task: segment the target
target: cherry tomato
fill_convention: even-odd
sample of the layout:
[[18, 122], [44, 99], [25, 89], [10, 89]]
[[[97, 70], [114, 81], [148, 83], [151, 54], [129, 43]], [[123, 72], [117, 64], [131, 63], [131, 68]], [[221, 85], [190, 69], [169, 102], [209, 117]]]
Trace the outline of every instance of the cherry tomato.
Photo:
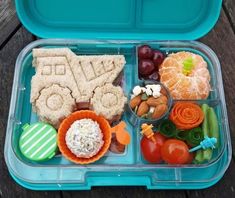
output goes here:
[[172, 139], [168, 139], [163, 145], [161, 148], [161, 154], [163, 159], [166, 163], [173, 164], [183, 164], [188, 163], [190, 157], [189, 150], [189, 149], [185, 142], [184, 142], [180, 140]]
[[161, 148], [164, 143], [166, 140], [166, 138], [162, 135], [159, 133], [155, 133], [153, 137], [154, 137], [156, 141], [155, 142], [149, 138], [148, 139], [145, 135], [141, 140], [141, 151], [143, 156], [145, 160], [151, 163], [158, 163], [162, 161], [161, 152]]
[[191, 164], [194, 159], [195, 155], [194, 153], [189, 153], [189, 157], [186, 163], [187, 164]]

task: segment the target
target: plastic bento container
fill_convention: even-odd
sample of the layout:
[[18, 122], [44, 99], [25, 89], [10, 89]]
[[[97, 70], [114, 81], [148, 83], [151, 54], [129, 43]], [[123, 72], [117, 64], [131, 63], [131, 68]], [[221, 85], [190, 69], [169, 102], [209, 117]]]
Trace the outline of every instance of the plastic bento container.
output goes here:
[[[89, 189], [93, 186], [145, 186], [149, 189], [199, 189], [208, 187], [214, 184], [223, 176], [231, 160], [231, 143], [220, 64], [214, 52], [202, 43], [191, 41], [155, 41], [163, 39], [167, 40], [182, 39], [192, 40], [202, 36], [210, 30], [217, 20], [221, 7], [221, 0], [209, 1], [202, 0], [198, 1], [182, 0], [180, 2], [171, 0], [165, 1], [150, 1], [136, 0], [128, 1], [122, 0], [117, 2], [105, 0], [99, 1], [73, 1], [69, 3], [64, 0], [59, 1], [33, 0], [22, 1], [16, 0], [16, 8], [20, 19], [26, 28], [38, 36], [51, 39], [44, 39], [33, 42], [24, 48], [19, 55], [16, 62], [15, 73], [5, 143], [5, 158], [10, 174], [19, 184], [27, 188], [38, 190], [82, 190]], [[131, 142], [122, 154], [106, 153], [104, 157], [93, 164], [85, 165], [77, 165], [65, 159], [62, 155], [58, 154], [50, 160], [45, 162], [32, 162], [24, 158], [20, 152], [18, 142], [21, 132], [21, 127], [26, 123], [33, 123], [39, 120], [33, 111], [30, 102], [30, 93], [31, 79], [36, 70], [32, 67], [32, 48], [46, 48], [67, 47], [77, 54], [124, 54], [127, 63], [124, 68], [123, 88], [126, 95], [131, 92], [132, 87], [139, 83], [137, 61], [137, 47], [143, 43], [148, 44], [154, 48], [160, 49], [168, 53], [186, 50], [203, 56], [207, 63], [211, 76], [211, 91], [208, 99], [195, 101], [200, 104], [206, 103], [214, 107], [219, 118], [220, 137], [220, 146], [213, 154], [212, 160], [208, 163], [198, 165], [194, 164], [184, 165], [148, 164], [142, 157], [140, 153], [140, 126], [133, 126], [128, 120], [128, 111], [125, 112], [122, 119], [127, 122], [127, 128], [131, 136]], [[66, 39], [52, 39], [54, 38], [71, 38], [94, 39], [92, 40]], [[71, 12], [63, 12], [68, 9]], [[179, 5], [184, 4], [185, 8]], [[93, 3], [93, 7], [89, 5]]]

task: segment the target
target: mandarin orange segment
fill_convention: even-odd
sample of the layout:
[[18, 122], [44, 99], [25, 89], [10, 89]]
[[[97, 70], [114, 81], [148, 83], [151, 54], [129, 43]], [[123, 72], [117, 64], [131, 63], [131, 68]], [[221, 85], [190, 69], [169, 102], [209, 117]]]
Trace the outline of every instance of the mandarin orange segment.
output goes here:
[[168, 57], [163, 61], [163, 62], [161, 66], [162, 67], [179, 67], [180, 66], [176, 59], [175, 59]]
[[172, 87], [176, 85], [179, 80], [177, 76], [173, 76], [170, 80], [166, 81], [168, 82], [166, 83], [169, 90], [172, 90]]
[[175, 67], [173, 66], [171, 67], [161, 67], [163, 68], [159, 69], [159, 73], [161, 76], [162, 73], [175, 72], [176, 73], [181, 71], [183, 69], [179, 67]]

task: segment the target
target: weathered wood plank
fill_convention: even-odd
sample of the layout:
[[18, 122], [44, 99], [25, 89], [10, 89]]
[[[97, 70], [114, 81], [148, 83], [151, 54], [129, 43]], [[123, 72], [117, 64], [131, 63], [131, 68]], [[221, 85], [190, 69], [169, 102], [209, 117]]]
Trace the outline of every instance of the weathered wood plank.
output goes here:
[[32, 35], [22, 28], [14, 35], [14, 36], [6, 46], [0, 52], [0, 75], [1, 73], [0, 84], [1, 91], [0, 98], [0, 103], [4, 105], [0, 105], [0, 118], [6, 120], [8, 115], [8, 110], [10, 101], [11, 93], [11, 89], [13, 78], [15, 66], [15, 62], [18, 55], [22, 49], [24, 47], [29, 43], [32, 41]]
[[2, 45], [5, 41], [16, 29], [19, 25], [20, 23], [16, 15], [16, 13], [13, 0], [0, 0], [0, 46], [2, 46]]
[[204, 197], [215, 198], [222, 198], [222, 197], [226, 198], [230, 198], [235, 197], [235, 165], [234, 161], [232, 161], [228, 169], [222, 179], [215, 185], [207, 189], [187, 191], [187, 194], [189, 198], [200, 198]]
[[38, 198], [43, 197], [47, 198], [51, 197], [60, 198], [60, 192], [41, 192], [31, 191], [17, 185], [11, 177], [8, 172], [6, 165], [4, 161], [4, 149], [5, 133], [9, 106], [11, 95], [11, 90], [14, 72], [14, 68], [16, 59], [20, 51], [24, 47], [34, 39], [31, 34], [27, 32], [24, 28], [20, 28], [20, 29], [0, 52], [0, 94], [0, 154], [0, 197], [14, 198], [15, 197], [26, 198], [31, 197]]
[[[209, 46], [214, 50], [218, 57], [221, 63], [222, 72], [225, 91], [226, 100], [227, 104], [230, 127], [232, 139], [232, 144], [235, 145], [235, 117], [234, 113], [235, 109], [234, 101], [235, 91], [234, 92], [235, 84], [234, 86], [235, 74], [234, 65], [235, 59], [234, 55], [233, 50], [235, 46], [235, 37], [232, 29], [226, 15], [224, 11], [222, 11], [220, 18], [217, 24], [213, 30], [205, 37], [200, 40]], [[235, 164], [233, 159], [229, 168], [222, 179], [218, 183], [212, 187], [204, 190], [196, 191], [187, 191], [187, 195], [191, 198], [202, 197], [235, 197]]]
[[[60, 197], [59, 192], [33, 192], [22, 188], [15, 184], [15, 183], [9, 176], [4, 160], [3, 156], [4, 134], [6, 126], [6, 121], [8, 113], [14, 67], [15, 60], [19, 52], [26, 44], [32, 40], [32, 35], [28, 33], [22, 28], [21, 28], [0, 53], [0, 72], [1, 76], [0, 81], [0, 88], [1, 92], [0, 97], [0, 143], [1, 147], [0, 154], [0, 196], [5, 197]], [[235, 96], [233, 83], [235, 79], [234, 71], [232, 67], [235, 61], [235, 57], [233, 57], [232, 51], [234, 48], [235, 40], [233, 32], [223, 11], [219, 22], [214, 30], [201, 40], [204, 43], [210, 46], [217, 54], [221, 62], [226, 96], [227, 102], [230, 125], [233, 142], [235, 146], [235, 116], [233, 112], [235, 112], [234, 97]], [[98, 187], [91, 191], [71, 192], [64, 192], [63, 197], [110, 197], [108, 196], [117, 197], [124, 197], [132, 195], [134, 197], [143, 197], [143, 195], [147, 197], [185, 197], [184, 191], [148, 191], [144, 188], [140, 187], [110, 187], [106, 188]], [[234, 197], [234, 174], [235, 166], [233, 162], [222, 180], [216, 185], [208, 190], [198, 191], [192, 191], [188, 192], [188, 195], [194, 197], [201, 197], [206, 196], [215, 198], [216, 192], [218, 197]]]
[[225, 10], [227, 15], [228, 15], [230, 22], [234, 32], [235, 34], [235, 1], [233, 0], [224, 0], [223, 2], [223, 6]]
[[141, 198], [149, 198], [153, 197], [164, 198], [179, 198], [186, 197], [185, 192], [183, 191], [172, 191], [152, 190], [147, 190], [146, 188], [142, 187], [95, 187], [90, 191], [81, 191], [77, 192], [73, 191], [63, 191], [63, 198], [75, 198], [79, 197], [86, 198], [94, 198], [92, 197], [99, 198], [111, 197], [114, 198], [124, 198], [128, 197]]
[[[226, 16], [224, 11], [222, 11], [221, 14], [220, 18], [218, 22], [215, 27], [208, 35], [201, 39], [201, 41], [213, 49], [217, 55], [220, 61], [221, 65], [223, 80], [224, 87], [225, 91], [226, 103], [228, 112], [228, 116], [230, 127], [230, 131], [232, 140], [232, 144], [235, 145], [235, 113], [234, 115], [235, 109], [235, 103], [234, 99], [235, 95], [235, 64], [234, 66], [235, 60], [234, 52], [235, 46], [235, 36], [228, 20]], [[235, 146], [233, 149], [233, 153], [235, 153]]]

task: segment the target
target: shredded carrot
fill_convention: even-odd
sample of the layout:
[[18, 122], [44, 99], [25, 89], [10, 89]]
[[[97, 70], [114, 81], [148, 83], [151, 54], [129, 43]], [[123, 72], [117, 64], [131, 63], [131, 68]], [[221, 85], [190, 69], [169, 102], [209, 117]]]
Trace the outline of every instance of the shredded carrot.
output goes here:
[[172, 111], [171, 111], [169, 119], [175, 124], [178, 129], [188, 130], [199, 126], [202, 122], [204, 118], [204, 114], [199, 105], [196, 104], [191, 102], [177, 102], [173, 107]]

